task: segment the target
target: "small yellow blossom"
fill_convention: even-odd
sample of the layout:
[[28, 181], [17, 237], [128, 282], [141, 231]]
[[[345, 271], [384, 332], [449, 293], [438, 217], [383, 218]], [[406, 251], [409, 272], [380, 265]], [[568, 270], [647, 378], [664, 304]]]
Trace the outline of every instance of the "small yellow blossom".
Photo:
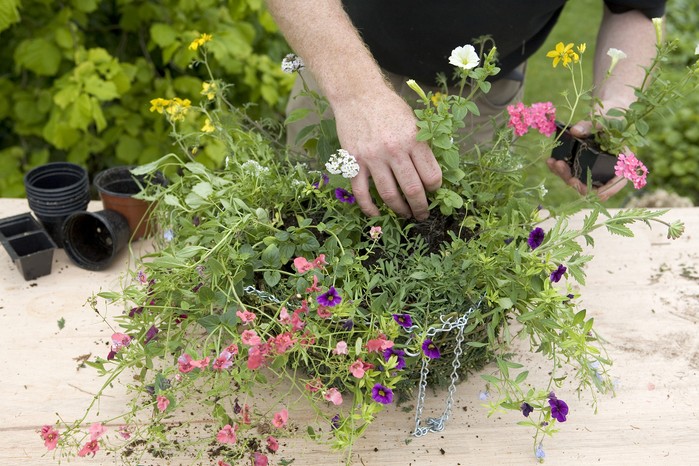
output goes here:
[[165, 111], [168, 114], [172, 121], [178, 121], [183, 120], [187, 113], [191, 105], [191, 101], [188, 99], [181, 99], [176, 97], [169, 101]]
[[582, 54], [585, 52], [586, 48], [586, 43], [582, 43], [577, 46], [578, 53]]
[[208, 100], [213, 100], [216, 94], [217, 86], [215, 82], [203, 82], [202, 85], [202, 89], [201, 94], [206, 96]]
[[210, 34], [203, 33], [200, 37], [191, 42], [188, 48], [191, 50], [196, 51], [199, 47], [212, 40], [212, 35]]
[[203, 126], [201, 129], [202, 132], [209, 133], [213, 132], [216, 129], [208, 118], [206, 118]]
[[161, 114], [162, 114], [164, 110], [170, 103], [170, 101], [166, 99], [160, 98], [155, 98], [150, 101], [151, 105], [150, 111], [152, 112], [156, 111]]
[[435, 92], [431, 97], [431, 101], [434, 106], [437, 107], [439, 103], [443, 100], [445, 96], [440, 92]]
[[572, 43], [565, 45], [560, 41], [556, 46], [555, 50], [549, 51], [546, 56], [549, 58], [553, 58], [552, 66], [555, 68], [558, 64], [558, 63], [562, 61], [564, 67], [568, 67], [571, 62], [576, 63], [579, 61], [579, 55], [572, 50], [574, 44]]

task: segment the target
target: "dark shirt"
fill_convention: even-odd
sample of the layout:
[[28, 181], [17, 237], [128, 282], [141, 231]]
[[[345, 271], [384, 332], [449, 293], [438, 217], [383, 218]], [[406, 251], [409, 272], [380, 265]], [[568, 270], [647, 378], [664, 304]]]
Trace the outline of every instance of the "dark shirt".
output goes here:
[[[391, 72], [432, 85], [438, 72], [444, 72], [449, 78], [454, 71], [447, 59], [455, 47], [473, 43], [473, 39], [487, 34], [492, 37], [497, 48], [501, 71], [498, 78], [506, 77], [514, 69], [540, 48], [556, 22], [567, 0], [343, 0], [346, 11], [381, 67]], [[666, 0], [604, 0], [612, 13], [620, 13], [633, 9], [641, 10], [648, 18], [663, 16]]]

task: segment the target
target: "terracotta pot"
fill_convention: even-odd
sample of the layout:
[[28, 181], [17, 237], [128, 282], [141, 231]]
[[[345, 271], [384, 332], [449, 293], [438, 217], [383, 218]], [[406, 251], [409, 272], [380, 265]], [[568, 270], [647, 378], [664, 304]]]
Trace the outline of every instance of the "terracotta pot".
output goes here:
[[586, 184], [589, 171], [591, 179], [593, 187], [599, 187], [605, 184], [615, 176], [614, 166], [616, 165], [617, 159], [614, 155], [601, 151], [595, 142], [590, 138], [584, 139], [578, 138], [570, 134], [563, 124], [556, 122], [557, 134], [561, 136], [559, 140], [560, 144], [552, 150], [552, 157], [558, 160], [566, 161], [570, 167], [572, 174]]
[[130, 171], [134, 167], [120, 166], [107, 169], [97, 174], [94, 179], [93, 183], [98, 192], [105, 210], [112, 210], [118, 212], [125, 217], [128, 223], [132, 239], [137, 240], [150, 234], [149, 219], [150, 203], [140, 199], [135, 199], [133, 196], [141, 191], [142, 187], [150, 183], [165, 185], [166, 181], [163, 175], [159, 173], [152, 176], [133, 176]]

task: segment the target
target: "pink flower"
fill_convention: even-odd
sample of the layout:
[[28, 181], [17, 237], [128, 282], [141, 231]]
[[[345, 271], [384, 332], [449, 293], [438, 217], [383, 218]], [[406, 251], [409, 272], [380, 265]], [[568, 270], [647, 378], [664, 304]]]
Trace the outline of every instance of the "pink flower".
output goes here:
[[640, 189], [646, 185], [646, 178], [648, 173], [648, 169], [641, 161], [636, 158], [635, 154], [629, 151], [628, 154], [624, 153], [618, 155], [618, 159], [615, 168], [615, 174], [632, 181], [635, 189]]
[[347, 343], [344, 341], [339, 341], [336, 345], [336, 346], [332, 351], [333, 354], [338, 355], [346, 355], [348, 354], [348, 350]]
[[231, 356], [233, 356], [237, 355], [239, 351], [236, 343], [233, 343], [226, 347], [224, 351], [225, 351], [231, 354]]
[[317, 292], [321, 291], [321, 289], [318, 285], [318, 279], [317, 275], [313, 275], [313, 282], [311, 286], [307, 288], [306, 287], [306, 292], [309, 293]]
[[291, 320], [292, 322], [292, 331], [299, 331], [304, 328], [305, 324], [300, 315], [301, 314], [301, 310], [300, 309], [296, 309], [293, 313]]
[[191, 365], [196, 368], [199, 368], [204, 369], [208, 367], [210, 360], [208, 356], [200, 360], [195, 360], [191, 361]]
[[219, 371], [230, 368], [232, 365], [232, 354], [224, 349], [220, 354], [214, 361], [212, 366], [213, 370]]
[[295, 341], [292, 337], [290, 333], [286, 332], [281, 334], [280, 334], [272, 340], [270, 343], [274, 350], [277, 354], [282, 354], [294, 345]]
[[370, 238], [375, 241], [379, 239], [382, 235], [382, 227], [380, 226], [372, 226], [370, 229], [369, 234]]
[[132, 339], [129, 335], [122, 333], [114, 333], [111, 338], [112, 340], [112, 351], [118, 352], [121, 349], [128, 346]]
[[217, 466], [232, 466], [228, 463], [223, 461], [224, 460], [219, 460], [217, 464]]
[[317, 311], [317, 313], [320, 318], [327, 319], [332, 317], [332, 313], [327, 306], [319, 305]]
[[253, 456], [254, 460], [254, 466], [268, 466], [268, 459], [266, 455], [262, 453], [258, 452], [254, 452]]
[[158, 395], [156, 399], [157, 401], [157, 407], [160, 412], [164, 412], [170, 404], [170, 400], [166, 397], [161, 395]]
[[255, 320], [256, 316], [254, 313], [246, 310], [242, 310], [241, 312], [240, 310], [236, 312], [236, 314], [241, 320], [243, 324], [246, 324], [251, 322]]
[[89, 429], [90, 437], [91, 440], [97, 440], [103, 436], [107, 431], [107, 428], [102, 424], [97, 422], [92, 424]]
[[279, 317], [279, 322], [283, 324], [290, 324], [292, 323], [290, 314], [289, 313], [286, 307], [283, 306], [280, 310]]
[[320, 390], [323, 386], [322, 381], [318, 378], [316, 378], [306, 383], [305, 387], [309, 392], [314, 393]]
[[82, 447], [78, 453], [78, 457], [84, 457], [89, 454], [95, 455], [100, 448], [97, 440], [91, 440]]
[[294, 265], [296, 269], [299, 274], [303, 274], [314, 268], [313, 264], [303, 257], [298, 257], [294, 259]]
[[242, 422], [245, 424], [249, 424], [251, 423], [250, 412], [250, 408], [248, 404], [244, 404], [242, 410]]
[[327, 262], [325, 260], [325, 255], [321, 253], [318, 257], [313, 260], [313, 264], [312, 264], [314, 268], [322, 269], [324, 265], [327, 265]]
[[359, 358], [349, 366], [349, 370], [352, 375], [357, 378], [362, 378], [367, 370], [373, 369], [375, 366], [372, 364], [364, 362], [361, 358]]
[[277, 451], [279, 447], [279, 443], [277, 439], [276, 438], [272, 436], [268, 436], [266, 443], [267, 443], [267, 448], [271, 453], [277, 452]]
[[125, 426], [120, 426], [117, 431], [120, 436], [125, 440], [129, 440], [131, 437], [131, 433], [128, 427], [129, 426], [123, 425]]
[[382, 352], [389, 348], [393, 347], [394, 343], [386, 338], [386, 336], [382, 334], [376, 339], [369, 340], [366, 345], [368, 352]]
[[256, 346], [249, 349], [248, 353], [247, 368], [251, 370], [257, 369], [263, 364], [265, 353], [261, 350], [259, 346]]
[[531, 122], [531, 118], [527, 108], [522, 102], [519, 102], [515, 105], [511, 105], [507, 106], [507, 110], [510, 117], [507, 126], [514, 128], [514, 135], [521, 136], [527, 133]]
[[242, 343], [251, 346], [256, 346], [261, 344], [262, 342], [261, 338], [258, 336], [254, 330], [244, 330], [241, 335], [241, 339]]
[[280, 428], [284, 427], [287, 423], [288, 419], [288, 413], [287, 409], [282, 409], [282, 410], [274, 414], [273, 418], [272, 423], [275, 427]]
[[190, 372], [195, 368], [192, 364], [192, 358], [189, 354], [185, 353], [178, 358], [178, 364], [180, 373], [186, 373]]
[[56, 429], [49, 425], [44, 425], [41, 429], [40, 434], [44, 442], [45, 446], [49, 451], [55, 449], [57, 445], [60, 435]]
[[333, 387], [333, 388], [328, 389], [324, 395], [324, 398], [328, 401], [329, 401], [335, 405], [341, 405], [343, 401], [342, 395], [341, 394], [338, 389]]
[[523, 103], [519, 102], [515, 105], [510, 105], [506, 108], [510, 117], [507, 126], [513, 128], [516, 136], [521, 136], [527, 133], [530, 128], [536, 128], [542, 135], [550, 136], [556, 132], [555, 119], [555, 108], [551, 102], [532, 103], [531, 107], [526, 107]]
[[236, 432], [238, 427], [236, 423], [234, 426], [227, 424], [218, 432], [216, 438], [218, 442], [225, 444], [235, 444], [237, 441], [237, 437]]

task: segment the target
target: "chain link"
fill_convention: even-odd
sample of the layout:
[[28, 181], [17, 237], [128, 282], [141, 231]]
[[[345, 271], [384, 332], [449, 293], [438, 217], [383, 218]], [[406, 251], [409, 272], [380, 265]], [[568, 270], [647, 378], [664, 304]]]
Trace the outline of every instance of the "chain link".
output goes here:
[[273, 295], [269, 293], [257, 289], [251, 285], [247, 285], [243, 290], [245, 293], [254, 295], [262, 300], [266, 300], [272, 302], [276, 304], [281, 304], [281, 301]]

